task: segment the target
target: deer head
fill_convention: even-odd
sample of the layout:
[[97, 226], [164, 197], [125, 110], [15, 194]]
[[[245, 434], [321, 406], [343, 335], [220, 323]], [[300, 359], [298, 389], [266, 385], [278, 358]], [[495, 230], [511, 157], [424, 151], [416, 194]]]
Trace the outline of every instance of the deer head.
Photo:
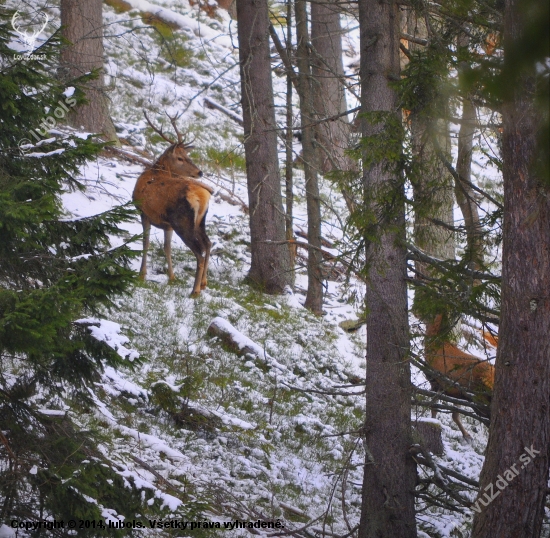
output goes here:
[[[29, 52], [31, 52], [34, 46], [34, 44], [39, 34], [44, 30], [49, 20], [47, 13], [43, 12], [39, 12], [37, 16], [38, 21], [36, 22], [34, 17], [30, 23], [22, 23], [19, 11], [16, 11], [12, 18], [12, 26], [16, 32], [20, 35], [22, 40], [28, 48]], [[24, 27], [29, 29], [22, 30]], [[35, 30], [31, 31], [33, 26]], [[36, 27], [41, 24], [39, 28]], [[43, 22], [40, 21], [41, 18]]]
[[161, 128], [157, 128], [149, 119], [144, 110], [145, 118], [150, 127], [165, 140], [171, 144], [169, 148], [164, 152], [154, 164], [154, 168], [160, 169], [164, 169], [172, 175], [195, 179], [199, 178], [203, 175], [202, 171], [192, 162], [188, 155], [188, 151], [194, 147], [191, 143], [185, 142], [183, 134], [178, 129], [176, 122], [179, 116], [168, 116], [177, 135], [177, 141], [167, 136]]

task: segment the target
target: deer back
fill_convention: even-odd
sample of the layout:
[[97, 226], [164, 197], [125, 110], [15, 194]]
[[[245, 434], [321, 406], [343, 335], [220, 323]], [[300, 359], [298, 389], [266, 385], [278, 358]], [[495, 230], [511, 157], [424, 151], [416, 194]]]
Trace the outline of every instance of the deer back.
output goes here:
[[[433, 348], [428, 351], [426, 357], [428, 364], [434, 369], [470, 391], [492, 393], [494, 382], [494, 368], [491, 364], [461, 350], [456, 346], [448, 342], [444, 342], [443, 344], [434, 349]], [[460, 389], [450, 386], [448, 387], [443, 387], [450, 396], [453, 391], [455, 396], [460, 397]], [[444, 381], [438, 380], [437, 384], [444, 385]]]
[[[452, 343], [440, 339], [441, 323], [440, 317], [436, 316], [435, 322], [427, 324], [426, 337], [426, 361], [432, 368], [468, 390], [479, 393], [489, 402], [494, 383], [494, 366], [486, 361], [465, 352]], [[432, 379], [434, 384], [451, 396], [461, 398], [460, 389], [450, 384], [446, 385], [443, 379]]]

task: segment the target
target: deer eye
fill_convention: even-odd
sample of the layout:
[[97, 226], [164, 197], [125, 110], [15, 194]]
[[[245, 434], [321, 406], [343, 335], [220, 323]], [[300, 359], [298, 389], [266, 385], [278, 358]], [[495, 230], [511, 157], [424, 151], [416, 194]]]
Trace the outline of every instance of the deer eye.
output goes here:
[[182, 158], [178, 158], [178, 161], [182, 161], [183, 163], [183, 159]]

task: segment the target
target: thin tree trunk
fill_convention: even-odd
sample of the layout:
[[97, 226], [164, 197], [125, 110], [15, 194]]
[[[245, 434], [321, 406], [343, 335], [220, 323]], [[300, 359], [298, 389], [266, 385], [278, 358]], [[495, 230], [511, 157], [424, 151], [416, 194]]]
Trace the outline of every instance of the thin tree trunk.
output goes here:
[[69, 123], [75, 128], [94, 133], [101, 133], [106, 140], [118, 142], [116, 132], [109, 113], [108, 100], [105, 94], [104, 75], [103, 69], [104, 63], [102, 0], [89, 0], [85, 2], [74, 0], [61, 0], [61, 13], [62, 35], [69, 43], [62, 48], [60, 58], [60, 75], [62, 79], [68, 81], [86, 74], [94, 70], [99, 70], [98, 77], [86, 83], [84, 89], [88, 103], [77, 107], [69, 113]]
[[[406, 277], [405, 220], [403, 183], [389, 156], [372, 163], [367, 148], [364, 163], [364, 185], [367, 208], [378, 220], [378, 240], [367, 243], [367, 266], [369, 270], [367, 284], [367, 351], [365, 436], [366, 453], [359, 538], [411, 538], [416, 536], [414, 501], [416, 467], [408, 452], [412, 442], [411, 427], [411, 384], [408, 358], [409, 340]], [[390, 86], [390, 80], [400, 78], [398, 5], [394, 2], [381, 3], [376, 0], [359, 0], [361, 59], [361, 94], [363, 118], [362, 125], [363, 136], [372, 138], [381, 136], [389, 125], [400, 122], [397, 94]], [[387, 194], [391, 184], [396, 189], [392, 214], [381, 214], [379, 210], [380, 195]], [[385, 121], [378, 116], [380, 112], [385, 113]]]
[[317, 157], [314, 137], [316, 132], [312, 124], [314, 120], [312, 79], [308, 39], [307, 11], [305, 0], [296, 0], [295, 6], [296, 18], [298, 82], [300, 102], [302, 141], [308, 222], [308, 289], [304, 306], [317, 314], [322, 314], [323, 294], [323, 288], [321, 242], [321, 218], [319, 189], [317, 172], [318, 168]]
[[[550, 186], [534, 171], [537, 164], [537, 136], [540, 130], [542, 113], [535, 104], [535, 66], [526, 67], [515, 79], [509, 81], [511, 97], [503, 103], [503, 146], [504, 214], [502, 284], [502, 303], [495, 380], [487, 454], [481, 474], [480, 490], [472, 534], [473, 538], [533, 538], [540, 537], [547, 493], [550, 452], [550, 200]], [[504, 40], [505, 58], [509, 57], [517, 40], [524, 30], [527, 15], [520, 0], [507, 0], [505, 9]], [[493, 501], [486, 500], [492, 491]]]
[[[286, 236], [289, 246], [290, 260], [290, 264], [292, 271], [292, 278], [294, 282], [294, 272], [296, 252], [296, 246], [293, 228], [293, 123], [293, 89], [292, 74], [287, 71], [286, 90], [286, 121], [287, 127], [285, 135], [286, 153], [285, 179], [286, 219]], [[290, 62], [292, 57], [292, 0], [287, 0], [286, 9], [287, 22], [286, 51], [287, 56]]]
[[237, 0], [238, 31], [246, 164], [248, 181], [252, 261], [248, 277], [254, 283], [269, 293], [281, 293], [285, 286], [292, 283], [289, 251], [285, 241], [285, 215], [283, 211], [277, 149], [277, 141], [270, 59], [268, 5], [266, 0]]

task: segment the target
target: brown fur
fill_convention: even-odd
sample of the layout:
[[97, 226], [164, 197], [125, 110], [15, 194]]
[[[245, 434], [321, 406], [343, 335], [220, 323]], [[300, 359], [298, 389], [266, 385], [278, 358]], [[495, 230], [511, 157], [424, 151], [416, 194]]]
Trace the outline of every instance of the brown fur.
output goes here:
[[[429, 379], [432, 390], [443, 393], [449, 396], [469, 401], [472, 399], [466, 396], [465, 391], [476, 393], [476, 401], [488, 405], [490, 404], [493, 390], [495, 370], [493, 365], [461, 350], [456, 346], [448, 342], [438, 340], [441, 330], [442, 315], [438, 315], [433, 323], [427, 324], [426, 337], [426, 361], [434, 369], [465, 389], [464, 391], [439, 376]], [[452, 413], [453, 419], [466, 439], [471, 439], [471, 437], [462, 425], [458, 411]], [[432, 416], [434, 419], [438, 412], [432, 408]]]
[[491, 346], [495, 348], [499, 347], [498, 346], [498, 336], [488, 331], [484, 330], [482, 330], [482, 335], [486, 342]]
[[174, 280], [171, 256], [171, 239], [173, 230], [193, 252], [197, 260], [197, 267], [194, 284], [191, 296], [196, 296], [207, 286], [207, 270], [211, 244], [205, 230], [205, 219], [212, 189], [198, 180], [203, 174], [187, 155], [187, 147], [182, 142], [171, 145], [155, 163], [152, 167], [144, 171], [138, 179], [133, 194], [133, 200], [142, 212], [142, 222], [144, 230], [143, 255], [140, 273], [141, 278], [145, 279], [147, 270], [146, 266], [150, 227], [152, 225], [164, 230], [164, 249], [168, 264], [168, 275], [170, 280]]

